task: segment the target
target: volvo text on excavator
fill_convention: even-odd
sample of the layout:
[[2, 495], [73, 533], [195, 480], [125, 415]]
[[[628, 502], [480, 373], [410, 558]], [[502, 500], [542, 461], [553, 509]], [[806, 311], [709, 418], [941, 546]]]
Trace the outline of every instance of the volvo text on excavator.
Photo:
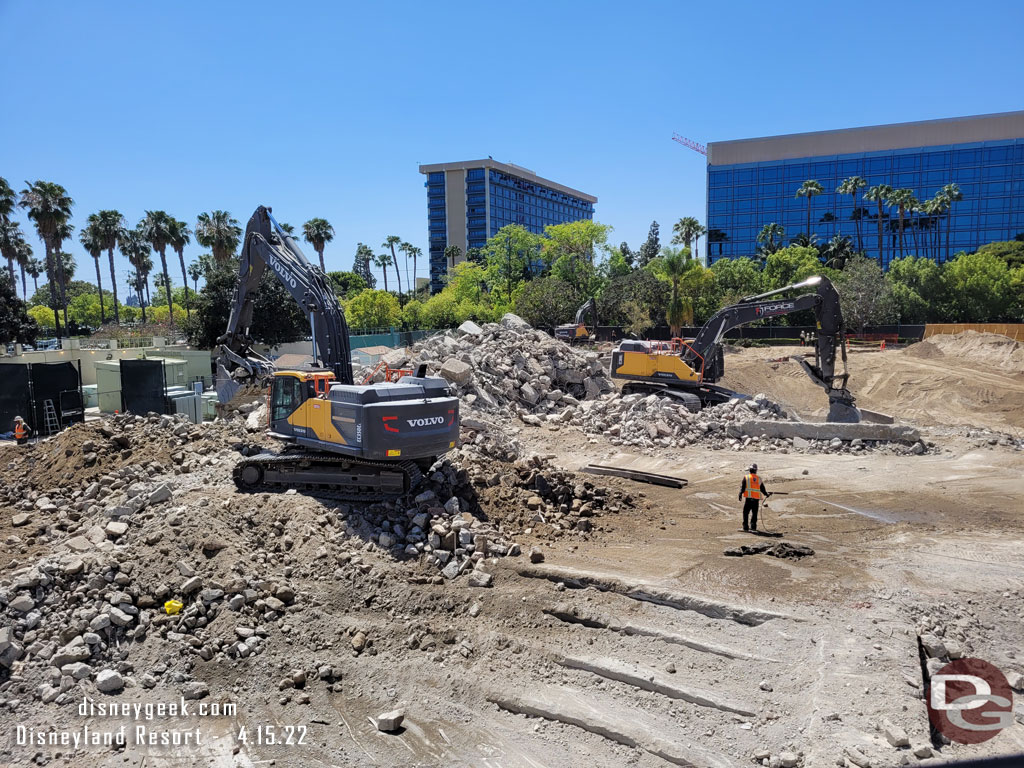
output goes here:
[[[269, 434], [286, 444], [279, 454], [256, 454], [235, 466], [234, 481], [243, 490], [302, 488], [348, 501], [372, 501], [403, 494], [413, 488], [436, 457], [455, 447], [459, 434], [459, 405], [444, 378], [425, 376], [423, 368], [415, 374], [372, 385], [354, 384], [349, 335], [343, 311], [323, 272], [305, 258], [295, 241], [273, 219], [270, 208], [260, 206], [248, 222], [239, 265], [239, 277], [226, 334], [218, 339], [217, 386], [220, 402], [229, 402], [242, 385], [269, 381]], [[315, 367], [310, 370], [277, 370], [272, 362], [254, 351], [249, 334], [256, 292], [267, 266], [309, 317]]]
[[[848, 388], [846, 333], [838, 294], [832, 283], [825, 277], [816, 276], [795, 284], [747, 298], [716, 313], [698, 332], [692, 342], [676, 339], [671, 342], [623, 341], [613, 353], [610, 368], [611, 377], [629, 380], [622, 388], [623, 393], [654, 392], [675, 398], [692, 410], [726, 401], [738, 394], [715, 384], [724, 374], [724, 356], [720, 341], [725, 333], [732, 328], [766, 318], [809, 309], [814, 311], [818, 329], [813, 364], [802, 358], [798, 360], [812, 380], [826, 391], [830, 404], [828, 420], [834, 422], [860, 422], [860, 413]], [[781, 296], [795, 290], [812, 287], [816, 290], [790, 298]], [[836, 374], [836, 348], [840, 349], [843, 371]]]

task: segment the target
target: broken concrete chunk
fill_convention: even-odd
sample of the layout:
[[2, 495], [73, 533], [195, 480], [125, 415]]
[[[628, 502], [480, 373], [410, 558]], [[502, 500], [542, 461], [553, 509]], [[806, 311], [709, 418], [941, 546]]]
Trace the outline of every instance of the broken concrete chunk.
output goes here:
[[374, 720], [377, 729], [382, 732], [392, 732], [398, 730], [401, 726], [405, 715], [403, 710], [396, 710], [380, 714]]

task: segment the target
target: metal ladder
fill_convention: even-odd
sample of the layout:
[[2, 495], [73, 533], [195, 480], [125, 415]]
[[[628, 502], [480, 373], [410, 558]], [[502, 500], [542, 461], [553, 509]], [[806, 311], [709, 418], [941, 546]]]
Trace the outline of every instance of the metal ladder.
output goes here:
[[51, 399], [44, 400], [44, 424], [46, 433], [48, 436], [56, 433], [60, 431], [59, 423], [54, 405]]

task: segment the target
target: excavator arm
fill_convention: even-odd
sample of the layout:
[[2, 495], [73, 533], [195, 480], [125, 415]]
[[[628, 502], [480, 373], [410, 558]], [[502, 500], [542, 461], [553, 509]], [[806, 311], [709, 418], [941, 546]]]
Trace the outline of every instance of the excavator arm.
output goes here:
[[353, 384], [349, 335], [343, 311], [323, 272], [308, 261], [293, 238], [281, 229], [271, 214], [271, 207], [259, 206], [251, 217], [246, 228], [239, 266], [239, 278], [234, 293], [231, 312], [226, 333], [218, 338], [217, 387], [219, 400], [226, 404], [234, 395], [243, 381], [258, 381], [276, 370], [273, 363], [252, 349], [253, 340], [249, 335], [257, 291], [267, 266], [300, 307], [310, 322], [315, 364], [332, 371], [339, 383]]
[[591, 298], [578, 308], [575, 318], [576, 325], [582, 324], [587, 326], [595, 334], [598, 323], [598, 318], [596, 300]]
[[[801, 282], [772, 291], [745, 298], [738, 303], [720, 310], [701, 328], [689, 349], [684, 351], [683, 360], [695, 370], [703, 369], [704, 380], [714, 382], [724, 374], [723, 358], [720, 343], [725, 333], [732, 328], [766, 318], [809, 309], [814, 312], [818, 328], [815, 350], [815, 360], [813, 365], [802, 358], [797, 359], [813, 381], [828, 393], [830, 404], [829, 421], [856, 422], [860, 420], [852, 395], [847, 389], [848, 374], [846, 367], [845, 327], [840, 306], [839, 296], [833, 284], [825, 277], [815, 276]], [[772, 298], [796, 289], [816, 287], [815, 293], [807, 293], [791, 298]], [[838, 347], [843, 365], [841, 374], [836, 372], [836, 351]]]

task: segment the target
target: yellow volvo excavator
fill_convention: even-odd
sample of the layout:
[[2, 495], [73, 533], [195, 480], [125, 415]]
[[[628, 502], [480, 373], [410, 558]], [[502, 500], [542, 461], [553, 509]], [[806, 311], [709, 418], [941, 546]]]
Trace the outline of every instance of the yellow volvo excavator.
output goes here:
[[[354, 384], [349, 336], [344, 314], [323, 272], [306, 260], [294, 239], [280, 228], [267, 207], [260, 206], [247, 225], [240, 263], [239, 280], [226, 333], [218, 339], [218, 396], [222, 403], [230, 402], [242, 384], [269, 380], [269, 434], [285, 444], [281, 453], [252, 455], [235, 466], [234, 479], [240, 490], [303, 488], [346, 501], [371, 501], [400, 495], [412, 489], [436, 457], [455, 447], [459, 434], [459, 407], [445, 379], [424, 376], [424, 367], [414, 374], [372, 385]], [[316, 370], [277, 370], [271, 361], [252, 350], [249, 334], [256, 290], [267, 266], [309, 317]]]
[[[728, 400], [738, 394], [715, 384], [724, 374], [724, 354], [720, 343], [725, 332], [734, 327], [766, 318], [808, 309], [815, 313], [818, 328], [814, 363], [798, 359], [810, 378], [825, 390], [830, 404], [828, 420], [835, 422], [860, 422], [860, 416], [854, 398], [847, 388], [849, 374], [846, 370], [846, 333], [837, 290], [827, 278], [816, 276], [793, 285], [747, 298], [716, 313], [699, 331], [691, 342], [678, 339], [667, 342], [628, 340], [621, 342], [612, 355], [609, 372], [612, 377], [627, 380], [622, 389], [623, 394], [652, 392], [676, 399], [693, 411]], [[781, 297], [795, 290], [814, 287], [815, 291], [789, 298]], [[843, 372], [837, 374], [835, 368], [837, 348], [841, 353]]]

